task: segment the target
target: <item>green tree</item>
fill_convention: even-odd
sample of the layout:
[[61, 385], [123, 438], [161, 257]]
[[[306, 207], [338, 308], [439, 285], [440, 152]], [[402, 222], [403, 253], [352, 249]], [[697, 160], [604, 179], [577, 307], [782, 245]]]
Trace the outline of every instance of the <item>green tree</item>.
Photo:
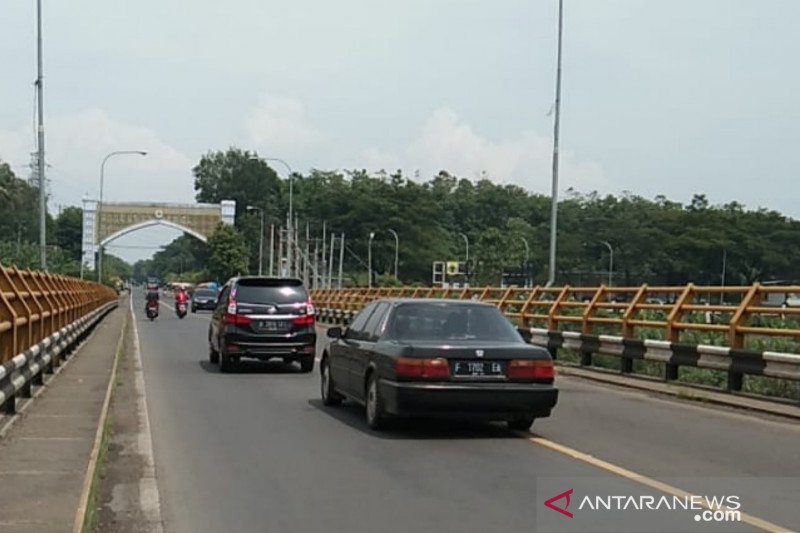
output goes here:
[[69, 206], [62, 210], [55, 221], [55, 243], [66, 252], [71, 259], [80, 261], [82, 245], [82, 226], [83, 212], [81, 208], [73, 206]]
[[248, 250], [244, 238], [236, 228], [228, 225], [220, 225], [213, 235], [209, 238], [208, 243], [210, 255], [208, 265], [208, 270], [212, 278], [223, 283], [235, 275], [246, 274], [248, 270]]

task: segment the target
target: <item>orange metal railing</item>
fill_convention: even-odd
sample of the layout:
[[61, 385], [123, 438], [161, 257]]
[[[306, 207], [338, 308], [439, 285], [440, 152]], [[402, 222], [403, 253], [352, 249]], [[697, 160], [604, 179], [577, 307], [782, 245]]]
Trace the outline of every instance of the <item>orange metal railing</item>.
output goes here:
[[98, 283], [88, 282], [49, 273], [0, 266], [0, 365], [29, 348], [37, 344], [62, 328], [107, 303], [116, 300], [117, 295], [115, 291]]
[[586, 334], [611, 334], [631, 338], [660, 338], [673, 342], [697, 343], [694, 337], [700, 334], [716, 338], [717, 344], [744, 349], [746, 338], [762, 337], [769, 338], [782, 337], [800, 341], [800, 308], [784, 307], [767, 304], [778, 301], [769, 295], [800, 294], [800, 286], [767, 286], [758, 284], [740, 287], [712, 287], [689, 284], [685, 286], [664, 287], [643, 285], [638, 287], [570, 287], [498, 288], [494, 287], [446, 288], [384, 288], [318, 289], [311, 292], [317, 308], [356, 312], [375, 299], [391, 297], [473, 299], [493, 304], [521, 326], [545, 328], [552, 331], [576, 331]]

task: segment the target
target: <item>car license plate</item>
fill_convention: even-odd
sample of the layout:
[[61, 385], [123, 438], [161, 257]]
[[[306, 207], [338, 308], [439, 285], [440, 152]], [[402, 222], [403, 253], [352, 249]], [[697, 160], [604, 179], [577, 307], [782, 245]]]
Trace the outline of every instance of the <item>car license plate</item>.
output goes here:
[[454, 368], [454, 376], [459, 377], [501, 377], [505, 376], [505, 372], [504, 363], [496, 361], [456, 361]]
[[289, 329], [289, 325], [288, 321], [280, 320], [262, 320], [258, 322], [258, 326], [260, 330], [268, 332], [283, 332]]

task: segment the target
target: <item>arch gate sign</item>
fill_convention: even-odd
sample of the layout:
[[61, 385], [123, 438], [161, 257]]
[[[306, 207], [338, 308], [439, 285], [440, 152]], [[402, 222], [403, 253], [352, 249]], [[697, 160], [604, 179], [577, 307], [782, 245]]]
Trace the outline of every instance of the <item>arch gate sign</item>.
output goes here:
[[103, 202], [101, 206], [97, 200], [84, 199], [83, 207], [82, 268], [94, 269], [96, 253], [101, 248], [118, 238], [138, 230], [154, 226], [164, 226], [182, 231], [205, 242], [216, 229], [220, 222], [229, 225], [234, 224], [236, 201], [224, 200], [219, 204], [198, 203], [194, 204], [114, 202]]

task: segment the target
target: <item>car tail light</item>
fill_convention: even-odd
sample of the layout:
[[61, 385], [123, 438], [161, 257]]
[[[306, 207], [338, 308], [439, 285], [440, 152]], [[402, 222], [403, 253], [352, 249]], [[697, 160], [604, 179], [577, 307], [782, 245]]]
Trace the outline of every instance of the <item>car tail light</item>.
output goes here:
[[292, 324], [295, 326], [314, 326], [315, 322], [315, 318], [313, 314], [309, 315], [304, 315], [297, 317], [292, 320]]
[[555, 375], [555, 368], [553, 362], [548, 360], [513, 360], [509, 363], [508, 370], [508, 378], [514, 380], [539, 380], [550, 381], [554, 379]]
[[446, 359], [442, 358], [427, 359], [415, 358], [398, 358], [395, 364], [395, 371], [398, 379], [418, 379], [422, 380], [429, 379], [448, 379], [450, 375], [449, 365]]
[[225, 318], [225, 323], [229, 325], [242, 326], [247, 326], [251, 324], [251, 319], [247, 316], [238, 314], [237, 304], [235, 300], [231, 299], [228, 305], [227, 312]]

